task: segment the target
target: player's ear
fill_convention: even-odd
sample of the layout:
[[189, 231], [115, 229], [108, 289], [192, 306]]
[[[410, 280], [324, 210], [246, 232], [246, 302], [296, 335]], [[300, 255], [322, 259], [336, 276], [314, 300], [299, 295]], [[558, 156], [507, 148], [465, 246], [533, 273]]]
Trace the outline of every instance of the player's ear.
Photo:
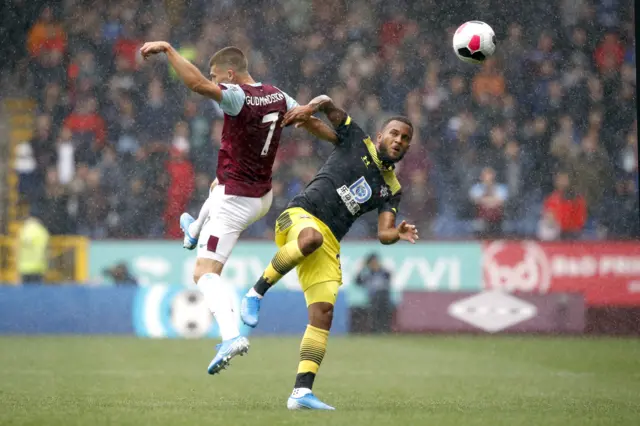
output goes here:
[[376, 143], [378, 143], [382, 142], [383, 138], [383, 136], [381, 132], [378, 132], [376, 136]]

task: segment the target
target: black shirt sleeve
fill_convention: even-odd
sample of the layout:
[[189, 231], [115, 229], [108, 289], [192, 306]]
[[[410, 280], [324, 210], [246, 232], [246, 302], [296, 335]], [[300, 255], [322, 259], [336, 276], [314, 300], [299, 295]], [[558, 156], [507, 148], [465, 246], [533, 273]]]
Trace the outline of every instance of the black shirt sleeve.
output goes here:
[[385, 212], [391, 212], [397, 215], [398, 214], [399, 206], [401, 199], [401, 190], [395, 194], [391, 196], [382, 204], [378, 210], [378, 214]]

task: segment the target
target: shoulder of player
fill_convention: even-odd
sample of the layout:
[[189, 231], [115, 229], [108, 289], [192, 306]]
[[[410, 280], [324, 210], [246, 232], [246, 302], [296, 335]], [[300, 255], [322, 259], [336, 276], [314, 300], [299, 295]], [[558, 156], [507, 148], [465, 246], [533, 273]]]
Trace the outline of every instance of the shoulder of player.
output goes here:
[[218, 86], [223, 90], [235, 91], [242, 92], [244, 91], [241, 85], [234, 84], [228, 83], [218, 83]]
[[402, 187], [400, 183], [394, 170], [390, 170], [388, 171], [382, 171], [385, 182], [389, 187], [392, 196], [397, 197], [402, 197]]
[[366, 133], [352, 118], [347, 112], [343, 120], [337, 128], [338, 131], [341, 131], [349, 134], [349, 137], [361, 139], [363, 141], [370, 137]]

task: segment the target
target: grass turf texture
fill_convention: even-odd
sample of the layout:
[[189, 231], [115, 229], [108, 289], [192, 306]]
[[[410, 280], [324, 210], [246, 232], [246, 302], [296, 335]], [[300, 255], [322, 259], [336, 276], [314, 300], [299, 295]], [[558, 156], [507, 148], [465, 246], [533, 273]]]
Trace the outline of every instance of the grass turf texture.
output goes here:
[[299, 338], [255, 338], [248, 356], [234, 359], [230, 369], [213, 378], [205, 373], [213, 353], [214, 341], [150, 340], [116, 337], [0, 337], [0, 424], [73, 425], [129, 424], [134, 425], [200, 425], [204, 424], [265, 425], [448, 425], [640, 425], [640, 340], [519, 337], [429, 337], [402, 336], [378, 338], [350, 337], [332, 338], [315, 387], [316, 395], [338, 409], [334, 412], [288, 412], [285, 405], [294, 380], [298, 354]]

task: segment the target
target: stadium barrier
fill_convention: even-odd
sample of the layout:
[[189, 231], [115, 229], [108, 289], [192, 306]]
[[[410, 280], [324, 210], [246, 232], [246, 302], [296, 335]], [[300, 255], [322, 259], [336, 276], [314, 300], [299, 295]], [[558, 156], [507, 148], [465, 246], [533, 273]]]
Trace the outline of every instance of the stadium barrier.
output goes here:
[[[94, 287], [64, 285], [58, 286], [31, 285], [18, 287], [0, 287], [0, 334], [119, 334], [155, 338], [178, 338], [219, 337], [218, 327], [203, 302], [200, 292], [192, 287], [155, 285], [146, 287], [128, 286], [116, 286]], [[254, 330], [241, 326], [242, 332], [247, 335], [302, 334], [307, 324], [306, 306], [302, 292], [282, 291], [271, 294], [266, 298], [261, 311], [262, 318], [260, 326]], [[348, 330], [348, 305], [344, 296], [339, 296], [336, 305], [332, 334], [345, 334]], [[243, 293], [235, 292], [237, 305]], [[234, 312], [239, 312], [238, 305]]]
[[[367, 290], [353, 284], [355, 278], [366, 257], [374, 251], [380, 255], [383, 263], [392, 273], [392, 295], [397, 304], [396, 327], [398, 331], [555, 332], [592, 332], [614, 334], [640, 334], [640, 242], [600, 242], [538, 243], [527, 241], [495, 241], [487, 242], [398, 244], [382, 247], [375, 242], [345, 243], [342, 247], [343, 288], [341, 292], [341, 309], [362, 308], [368, 305]], [[125, 264], [140, 285], [135, 301], [147, 296], [156, 301], [163, 288], [164, 320], [155, 322], [156, 328], [148, 326], [152, 317], [138, 315], [129, 332], [144, 336], [216, 335], [215, 328], [200, 325], [211, 320], [200, 306], [199, 293], [193, 291], [191, 278], [195, 257], [174, 242], [103, 241], [91, 243], [88, 250], [87, 284], [108, 287], [87, 290], [118, 291], [120, 287], [111, 287], [109, 271], [114, 265]], [[236, 248], [223, 273], [224, 281], [241, 294], [254, 283], [272, 257], [275, 247], [267, 242], [242, 242]], [[306, 323], [303, 300], [296, 275], [290, 273], [269, 293], [274, 305], [295, 313], [296, 320], [289, 321], [275, 310], [273, 316], [274, 323], [258, 332], [292, 332]], [[463, 313], [502, 315], [502, 322], [512, 315], [530, 315], [533, 310], [536, 318], [517, 321], [506, 326], [478, 325], [478, 321], [461, 319]], [[11, 313], [20, 314], [15, 305], [3, 303], [10, 311], [0, 310], [0, 319], [5, 324], [12, 322]], [[558, 327], [540, 320], [570, 315], [572, 321]], [[445, 326], [435, 319], [445, 317], [454, 325]], [[339, 326], [348, 329], [346, 311], [344, 316], [335, 315], [345, 321]], [[191, 319], [180, 311], [200, 312]], [[137, 310], [120, 316], [129, 320]], [[8, 330], [4, 325], [0, 332]], [[140, 322], [143, 317], [150, 321]]]

